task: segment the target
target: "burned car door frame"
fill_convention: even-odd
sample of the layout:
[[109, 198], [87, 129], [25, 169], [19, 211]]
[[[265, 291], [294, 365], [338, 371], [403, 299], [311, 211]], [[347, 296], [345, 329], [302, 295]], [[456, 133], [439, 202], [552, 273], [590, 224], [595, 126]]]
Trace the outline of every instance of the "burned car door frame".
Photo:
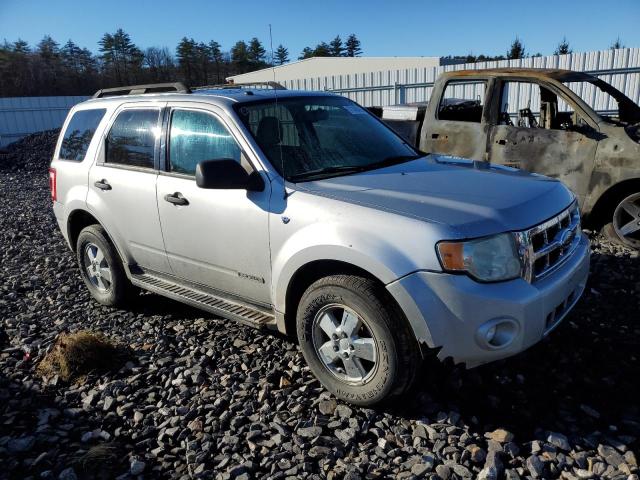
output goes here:
[[[487, 146], [487, 158], [490, 162], [511, 166], [538, 173], [561, 180], [575, 192], [581, 206], [589, 192], [590, 179], [594, 169], [598, 142], [601, 138], [598, 124], [580, 102], [575, 101], [572, 95], [553, 84], [537, 78], [509, 77], [496, 78], [493, 87], [494, 106], [489, 128]], [[539, 115], [536, 120], [529, 108], [523, 109], [519, 112], [518, 121], [510, 125], [500, 121], [504, 116], [503, 96], [509, 84], [528, 84], [532, 86], [529, 92], [533, 95], [535, 85], [539, 88], [540, 104]], [[571, 115], [558, 109], [560, 99], [574, 111]], [[568, 127], [560, 127], [563, 121]], [[524, 121], [523, 115], [529, 118]]]
[[[425, 121], [420, 140], [420, 150], [428, 152], [434, 152], [483, 161], [487, 160], [487, 141], [490, 125], [490, 120], [494, 109], [491, 102], [495, 79], [484, 76], [469, 76], [461, 79], [455, 78], [435, 86], [431, 98], [439, 100], [435, 102], [430, 101], [427, 110], [426, 117], [430, 121]], [[456, 105], [451, 104], [447, 115], [443, 118], [443, 103], [447, 87], [451, 85], [458, 86], [476, 85], [481, 83], [485, 85], [484, 94], [480, 105], [464, 105], [463, 99]], [[464, 120], [460, 118], [480, 106], [479, 120]], [[470, 104], [474, 100], [467, 100]]]

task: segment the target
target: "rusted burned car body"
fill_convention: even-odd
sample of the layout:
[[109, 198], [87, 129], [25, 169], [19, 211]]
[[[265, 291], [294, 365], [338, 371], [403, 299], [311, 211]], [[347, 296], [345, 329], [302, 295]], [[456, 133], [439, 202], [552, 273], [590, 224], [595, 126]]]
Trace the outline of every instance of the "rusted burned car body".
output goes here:
[[[640, 247], [640, 107], [610, 84], [588, 74], [564, 70], [522, 69], [492, 69], [446, 72], [436, 80], [429, 104], [385, 107], [382, 118], [407, 138], [411, 139], [424, 152], [445, 154], [510, 166], [560, 179], [577, 195], [583, 213], [594, 227], [608, 226], [611, 235], [631, 246]], [[603, 114], [597, 113], [578, 93], [593, 99], [606, 97], [609, 104], [618, 107]], [[521, 104], [515, 111], [508, 104]]]

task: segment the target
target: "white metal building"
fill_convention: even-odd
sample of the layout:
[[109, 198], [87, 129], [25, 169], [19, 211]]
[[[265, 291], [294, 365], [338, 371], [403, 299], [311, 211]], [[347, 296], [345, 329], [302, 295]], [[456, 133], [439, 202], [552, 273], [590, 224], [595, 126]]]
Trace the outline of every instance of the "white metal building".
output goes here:
[[313, 57], [310, 58], [243, 74], [227, 77], [228, 81], [235, 83], [262, 82], [275, 81], [280, 83], [293, 80], [332, 75], [344, 75], [357, 74], [387, 70], [399, 70], [436, 67], [451, 63], [438, 57]]

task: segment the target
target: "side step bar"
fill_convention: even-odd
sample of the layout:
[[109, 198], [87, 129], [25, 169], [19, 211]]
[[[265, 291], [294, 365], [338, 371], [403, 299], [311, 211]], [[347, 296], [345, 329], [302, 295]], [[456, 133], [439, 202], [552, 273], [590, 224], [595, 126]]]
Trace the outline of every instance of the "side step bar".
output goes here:
[[188, 287], [148, 273], [137, 273], [130, 276], [132, 283], [144, 289], [213, 313], [239, 322], [255, 328], [275, 328], [275, 318], [273, 314], [236, 300], [232, 300], [192, 287]]

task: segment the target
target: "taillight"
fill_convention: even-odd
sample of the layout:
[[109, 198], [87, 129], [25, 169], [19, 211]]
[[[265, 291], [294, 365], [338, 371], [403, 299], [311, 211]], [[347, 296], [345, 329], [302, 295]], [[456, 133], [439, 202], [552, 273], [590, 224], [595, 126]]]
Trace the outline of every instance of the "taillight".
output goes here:
[[57, 201], [57, 186], [56, 169], [54, 168], [49, 168], [49, 186], [50, 188], [52, 201]]

